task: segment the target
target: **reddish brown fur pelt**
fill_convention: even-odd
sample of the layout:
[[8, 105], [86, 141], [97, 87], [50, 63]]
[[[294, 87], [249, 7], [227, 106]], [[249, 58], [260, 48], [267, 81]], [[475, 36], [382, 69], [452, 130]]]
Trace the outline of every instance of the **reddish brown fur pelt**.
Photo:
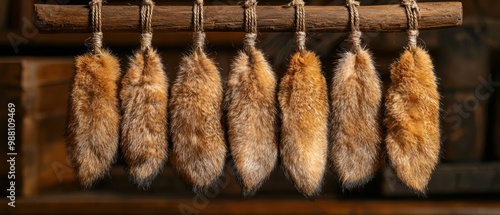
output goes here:
[[320, 190], [322, 183], [327, 161], [327, 139], [328, 101], [326, 81], [322, 73], [319, 58], [312, 52], [306, 52], [302, 56], [299, 52], [292, 56], [288, 69], [280, 84], [278, 96], [279, 104], [282, 114], [282, 122], [280, 152], [282, 164], [286, 173], [290, 178], [298, 190], [308, 197], [316, 195]]
[[335, 169], [344, 188], [350, 189], [364, 184], [370, 180], [378, 169], [381, 160], [380, 155], [382, 139], [380, 132], [380, 107], [382, 96], [380, 80], [374, 66], [370, 53], [362, 48], [358, 48], [356, 53], [350, 52], [346, 52], [341, 58], [336, 66], [330, 93], [332, 114], [330, 126], [331, 126], [330, 135], [332, 143], [331, 158]]
[[219, 72], [211, 59], [201, 52], [194, 52], [193, 54], [184, 57], [180, 65], [180, 70], [171, 90], [171, 97], [169, 106], [170, 110], [170, 132], [173, 144], [173, 148], [171, 156], [173, 165], [182, 177], [193, 186], [195, 190], [201, 190], [213, 185], [222, 173], [225, 163], [227, 148], [224, 138], [224, 133], [221, 121], [223, 106], [223, 91]]
[[167, 113], [168, 91], [168, 83], [160, 57], [154, 49], [148, 48], [149, 49], [137, 51], [132, 58], [127, 72], [122, 79], [122, 88], [120, 94], [123, 117], [121, 127], [121, 143], [120, 145], [130, 178], [136, 184], [140, 187], [148, 188], [155, 177], [162, 169], [167, 158]]
[[104, 51], [99, 55], [85, 54], [76, 58], [76, 71], [71, 92], [67, 131], [67, 153], [77, 173], [77, 177], [84, 188], [89, 188], [106, 174], [116, 157], [118, 147], [119, 135], [119, 124], [120, 120], [118, 96], [118, 84], [120, 76], [120, 68], [118, 59], [106, 51]]
[[269, 64], [264, 57], [261, 51], [255, 50], [249, 56], [244, 52], [240, 52], [233, 63], [229, 77], [226, 96], [228, 129], [229, 142], [232, 155], [235, 162], [235, 166], [243, 189], [243, 194], [246, 196], [253, 194], [268, 177], [274, 168], [277, 160], [278, 151], [277, 130], [277, 112], [276, 91], [277, 83], [276, 78]]
[[440, 146], [439, 115], [439, 95], [437, 89], [437, 85], [432, 63], [430, 57], [426, 51], [419, 47], [416, 48], [404, 51], [399, 60], [391, 66], [391, 84], [386, 97], [386, 117], [385, 121], [387, 128], [386, 146], [389, 158], [396, 173], [403, 183], [412, 189], [423, 194], [431, 175], [438, 161]]

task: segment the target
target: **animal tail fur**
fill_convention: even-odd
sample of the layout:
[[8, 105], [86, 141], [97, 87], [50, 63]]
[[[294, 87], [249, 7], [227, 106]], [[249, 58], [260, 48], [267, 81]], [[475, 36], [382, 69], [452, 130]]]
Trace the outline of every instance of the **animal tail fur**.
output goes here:
[[151, 48], [137, 51], [131, 60], [130, 66], [122, 81], [122, 88], [120, 94], [123, 113], [121, 138], [121, 142], [120, 146], [122, 150], [124, 159], [128, 167], [127, 169], [132, 181], [140, 187], [148, 188], [155, 177], [162, 169], [167, 157], [167, 113], [168, 91], [168, 83], [160, 57], [155, 50]]
[[321, 72], [320, 62], [317, 56], [312, 52], [306, 51], [304, 54], [297, 53], [292, 56], [288, 69], [280, 84], [278, 96], [279, 104], [282, 114], [282, 123], [280, 153], [282, 162], [285, 172], [300, 192], [309, 197], [317, 194], [320, 190], [327, 162], [327, 139], [328, 101], [326, 81]]
[[331, 156], [334, 168], [338, 174], [343, 187], [350, 189], [364, 184], [370, 180], [378, 169], [380, 164], [380, 155], [382, 138], [380, 132], [380, 106], [382, 97], [381, 88], [381, 83], [374, 67], [370, 53], [366, 50], [359, 47], [355, 53], [351, 52], [346, 52], [339, 61], [336, 67], [330, 94], [332, 115], [331, 120], [331, 137], [332, 145]]
[[118, 147], [119, 135], [119, 123], [120, 119], [118, 99], [118, 84], [120, 76], [120, 68], [118, 59], [108, 52], [103, 50], [101, 54], [97, 55], [89, 53], [76, 58], [76, 71], [71, 92], [68, 121], [68, 126], [66, 131], [67, 139], [67, 153], [77, 173], [77, 177], [84, 188], [89, 188], [106, 174], [116, 157]]
[[439, 95], [437, 89], [437, 85], [432, 63], [430, 57], [426, 51], [419, 47], [403, 51], [400, 59], [391, 66], [391, 84], [386, 97], [386, 117], [385, 121], [387, 128], [386, 146], [389, 158], [394, 169], [397, 175], [405, 185], [418, 192], [423, 193], [427, 185], [431, 175], [438, 161], [440, 146], [439, 115]]
[[229, 142], [236, 169], [242, 185], [244, 195], [250, 195], [254, 193], [268, 177], [274, 168], [277, 160], [278, 151], [277, 134], [277, 112], [276, 91], [277, 83], [276, 78], [269, 64], [264, 57], [261, 51], [255, 50], [250, 54], [241, 51], [233, 63], [227, 86], [226, 102], [228, 106], [227, 115], [228, 124]]
[[214, 63], [202, 52], [195, 51], [190, 55], [183, 58], [180, 67], [178, 76], [171, 90], [171, 97], [169, 106], [170, 110], [170, 132], [173, 144], [173, 148], [171, 156], [173, 165], [182, 177], [197, 190], [204, 189], [214, 184], [222, 173], [225, 164], [225, 160], [227, 149], [225, 142], [223, 128], [221, 122], [223, 107], [223, 91], [219, 73]]

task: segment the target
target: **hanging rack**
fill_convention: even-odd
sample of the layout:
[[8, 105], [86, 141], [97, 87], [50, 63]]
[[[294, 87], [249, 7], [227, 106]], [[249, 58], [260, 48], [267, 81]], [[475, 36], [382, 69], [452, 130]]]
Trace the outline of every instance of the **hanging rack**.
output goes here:
[[[51, 33], [87, 33], [91, 32], [89, 17], [89, 9], [87, 5], [60, 5], [34, 4], [35, 25], [40, 32]], [[404, 7], [398, 4], [386, 5], [359, 6], [360, 20], [360, 30], [366, 32], [392, 32], [405, 31], [409, 28]], [[349, 18], [348, 9], [344, 6], [306, 6], [305, 10], [307, 15], [306, 22], [307, 32], [349, 32]], [[419, 30], [459, 26], [462, 25], [462, 2], [428, 2], [419, 4], [420, 9]], [[234, 32], [244, 32], [244, 8], [240, 6], [217, 6], [204, 6], [204, 31]], [[154, 16], [152, 20], [152, 26], [155, 32], [187, 32], [193, 30], [192, 21], [192, 6], [155, 6], [154, 11]], [[139, 12], [139, 4], [123, 6], [102, 6], [102, 31], [107, 32], [141, 32]], [[295, 32], [295, 11], [293, 7], [273, 6], [257, 6], [258, 25], [258, 32]]]

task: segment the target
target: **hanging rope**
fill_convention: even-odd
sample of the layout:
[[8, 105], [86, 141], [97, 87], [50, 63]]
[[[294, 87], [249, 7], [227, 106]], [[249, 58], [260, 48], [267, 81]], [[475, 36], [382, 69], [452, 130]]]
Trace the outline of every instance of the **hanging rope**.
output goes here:
[[255, 0], [247, 0], [244, 2], [245, 14], [245, 32], [246, 32], [244, 40], [244, 49], [247, 54], [249, 54], [255, 50], [255, 46], [257, 34], [257, 18], [256, 9], [257, 1]]
[[151, 0], [143, 0], [143, 2], [141, 8], [141, 24], [142, 28], [141, 43], [141, 48], [142, 50], [149, 49], [151, 46], [152, 34], [152, 18], [153, 14], [154, 2]]
[[200, 51], [202, 51], [204, 46], [205, 38], [205, 34], [203, 31], [203, 24], [204, 20], [203, 15], [203, 0], [195, 0], [194, 2], [193, 13], [193, 17], [194, 33], [193, 37], [194, 43], [193, 45], [195, 50]]
[[291, 0], [293, 1], [287, 5], [290, 6], [294, 6], [296, 11], [296, 34], [295, 36], [297, 49], [302, 53], [306, 52], [305, 51], [306, 33], [305, 13], [304, 6], [305, 4], [303, 0]]
[[103, 34], [102, 33], [101, 14], [102, 4], [102, 0], [92, 0], [89, 4], [91, 12], [91, 22], [93, 33], [91, 40], [91, 48], [93, 53], [97, 55], [101, 53], [102, 45]]
[[347, 0], [346, 3], [346, 7], [348, 7], [350, 18], [350, 24], [351, 30], [349, 34], [349, 42], [353, 43], [354, 45], [352, 50], [356, 52], [360, 47], [361, 32], [360, 29], [359, 25], [360, 21], [358, 9], [359, 5], [360, 7], [360, 2], [355, 0]]
[[403, 0], [401, 5], [405, 6], [406, 14], [407, 14], [408, 24], [409, 29], [408, 32], [408, 38], [409, 42], [408, 45], [410, 49], [411, 49], [417, 46], [417, 38], [419, 34], [418, 27], [418, 20], [420, 17], [420, 10], [418, 5], [415, 0]]

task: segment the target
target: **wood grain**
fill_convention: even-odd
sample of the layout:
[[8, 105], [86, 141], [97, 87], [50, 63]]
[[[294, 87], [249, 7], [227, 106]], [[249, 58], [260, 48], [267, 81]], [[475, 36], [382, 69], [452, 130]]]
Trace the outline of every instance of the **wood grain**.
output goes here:
[[[34, 9], [35, 26], [42, 32], [55, 33], [78, 33], [91, 32], [89, 17], [89, 8], [85, 5], [57, 5], [35, 4]], [[364, 6], [359, 7], [360, 21], [361, 30], [367, 32], [390, 32], [403, 31], [407, 29], [407, 18], [404, 8], [398, 4], [388, 5]], [[347, 7], [342, 6], [305, 6], [306, 15], [307, 31], [324, 32], [345, 32], [349, 30], [349, 19]], [[420, 3], [421, 15], [419, 22], [420, 29], [431, 29], [458, 26], [462, 25], [462, 4], [458, 2], [437, 2], [433, 3]], [[209, 31], [220, 31], [225, 32], [244, 31], [244, 9], [239, 6], [204, 6], [204, 30]], [[155, 6], [153, 15], [152, 26], [155, 32], [167, 32], [192, 31], [192, 6]], [[139, 6], [102, 6], [102, 29], [106, 32], [140, 32]], [[262, 32], [270, 32], [295, 31], [295, 11], [293, 7], [273, 6], [257, 6], [258, 30]]]
[[[51, 164], [55, 162], [65, 163], [64, 138], [64, 128], [66, 120], [66, 105], [73, 73], [73, 58], [31, 58], [24, 57], [20, 58], [0, 58], [0, 99], [0, 109], [7, 107], [7, 103], [13, 103], [16, 107], [15, 117], [16, 123], [16, 152], [18, 153], [16, 166], [16, 196], [28, 197], [37, 195], [41, 192], [41, 188], [47, 187], [47, 183], [57, 183], [57, 176]], [[8, 183], [6, 177], [0, 181], [3, 185]], [[6, 123], [0, 127], [3, 131], [7, 130]], [[0, 137], [7, 140], [6, 131]], [[48, 176], [56, 179], [51, 181], [47, 180]], [[6, 153], [7, 146], [0, 152]], [[7, 109], [3, 109], [3, 113], [7, 113]], [[56, 151], [50, 149], [63, 149]]]
[[[469, 34], [472, 28], [468, 27], [453, 29], [455, 30], [451, 31], [442, 32], [439, 36], [441, 50], [434, 57], [439, 60], [435, 64], [442, 94], [441, 107], [443, 111], [442, 132], [442, 157], [444, 161], [451, 162], [477, 162], [484, 159], [485, 149], [488, 143], [487, 137], [487, 128], [490, 114], [488, 110], [490, 108], [490, 100], [494, 92], [488, 85], [492, 70], [490, 61], [491, 53], [489, 46], [485, 41], [476, 39], [473, 35]], [[472, 43], [465, 43], [462, 41], [475, 41]]]
[[[497, 197], [500, 192], [500, 162], [496, 161], [492, 162], [469, 162], [443, 163], [439, 165], [435, 171], [436, 173], [431, 178], [426, 191], [426, 195], [433, 197], [441, 195], [466, 196], [480, 195], [482, 198], [486, 199], [488, 195]], [[381, 191], [383, 196], [392, 197], [400, 197], [404, 196], [409, 197], [417, 196], [397, 180], [397, 177], [389, 166], [385, 166], [382, 170], [382, 176]]]

